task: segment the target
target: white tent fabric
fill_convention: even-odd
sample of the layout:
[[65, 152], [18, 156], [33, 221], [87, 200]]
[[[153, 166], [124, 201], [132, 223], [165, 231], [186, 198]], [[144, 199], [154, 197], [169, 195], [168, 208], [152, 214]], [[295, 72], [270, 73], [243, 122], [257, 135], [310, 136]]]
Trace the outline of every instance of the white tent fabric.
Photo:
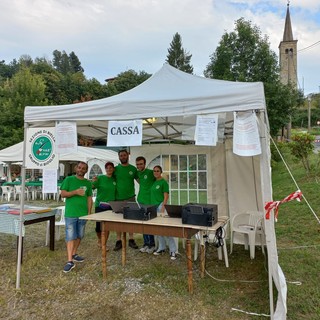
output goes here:
[[[256, 209], [264, 212], [263, 204], [272, 199], [268, 121], [263, 87], [263, 83], [246, 83], [214, 80], [187, 74], [165, 64], [161, 69], [145, 82], [131, 90], [112, 97], [78, 104], [55, 106], [25, 107], [25, 128], [54, 126], [58, 121], [73, 121], [77, 123], [78, 134], [94, 138], [106, 138], [109, 120], [123, 120], [144, 119], [143, 132], [144, 146], [137, 148], [132, 148], [132, 155], [145, 155], [150, 158], [163, 152], [175, 154], [181, 153], [181, 147], [172, 144], [168, 145], [149, 143], [179, 140], [193, 140], [192, 129], [195, 125], [196, 115], [219, 114], [220, 143], [215, 147], [184, 147], [182, 152], [191, 152], [196, 148], [201, 148], [210, 160], [208, 164], [208, 189], [211, 193], [208, 197], [208, 201], [215, 201], [223, 212], [231, 217], [240, 210]], [[286, 318], [286, 287], [278, 260], [273, 220], [265, 220], [268, 255], [270, 296], [270, 311], [271, 319], [281, 320]], [[240, 111], [254, 111], [258, 119], [262, 154], [254, 157], [240, 157], [232, 154], [233, 113]], [[273, 311], [272, 278], [277, 288], [278, 292], [277, 308]]]
[[[77, 152], [65, 154], [59, 156], [59, 161], [82, 161], [87, 162], [93, 159], [100, 159], [106, 161], [111, 161], [117, 163], [119, 162], [117, 152], [110, 150], [102, 149], [98, 148], [86, 147], [78, 146]], [[4, 149], [0, 150], [0, 161], [7, 163], [10, 162], [23, 162], [23, 141], [14, 145]]]

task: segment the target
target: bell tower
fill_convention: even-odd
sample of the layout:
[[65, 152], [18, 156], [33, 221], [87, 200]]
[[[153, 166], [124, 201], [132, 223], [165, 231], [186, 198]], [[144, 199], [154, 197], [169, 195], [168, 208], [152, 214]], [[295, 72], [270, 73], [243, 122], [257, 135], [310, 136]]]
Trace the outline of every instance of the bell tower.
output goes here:
[[293, 37], [291, 22], [290, 13], [289, 9], [290, 1], [288, 1], [287, 8], [283, 38], [279, 45], [280, 74], [280, 79], [281, 83], [286, 84], [290, 83], [295, 87], [297, 87], [297, 40], [294, 40]]
[[[297, 88], [297, 40], [294, 40], [293, 37], [289, 7], [290, 1], [288, 0], [286, 16], [284, 29], [283, 38], [279, 45], [279, 52], [280, 74], [280, 79], [281, 83], [285, 85], [290, 84], [295, 88]], [[282, 138], [286, 137], [287, 140], [290, 140], [291, 136], [291, 119], [287, 126], [287, 130], [285, 135], [284, 130], [282, 130]]]

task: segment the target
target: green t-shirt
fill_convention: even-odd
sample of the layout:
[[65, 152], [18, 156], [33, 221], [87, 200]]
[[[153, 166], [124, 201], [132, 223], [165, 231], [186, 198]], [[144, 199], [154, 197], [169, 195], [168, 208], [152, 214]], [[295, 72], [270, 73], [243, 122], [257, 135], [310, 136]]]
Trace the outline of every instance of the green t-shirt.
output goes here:
[[169, 193], [169, 186], [168, 182], [164, 179], [163, 178], [159, 180], [156, 180], [153, 184], [151, 188], [151, 204], [159, 206], [163, 201], [164, 199], [164, 192]]
[[99, 175], [97, 181], [93, 182], [93, 187], [97, 189], [97, 194], [95, 203], [95, 207], [99, 206], [100, 202], [104, 202], [113, 201], [116, 199], [116, 182], [114, 177], [109, 177], [106, 175]]
[[80, 179], [75, 176], [70, 176], [65, 178], [60, 188], [62, 190], [68, 191], [68, 192], [79, 189], [80, 187], [85, 186], [86, 188], [85, 195], [83, 196], [75, 195], [71, 197], [66, 198], [65, 213], [65, 217], [74, 218], [83, 216], [88, 215], [88, 211], [87, 198], [88, 197], [92, 196], [92, 185], [90, 181], [86, 179]]
[[150, 195], [151, 191], [151, 188], [155, 180], [155, 178], [153, 174], [153, 170], [147, 168], [143, 171], [138, 171], [139, 187], [139, 191], [137, 199], [139, 203], [144, 204], [151, 204], [151, 199]]
[[128, 166], [124, 166], [120, 164], [118, 164], [115, 168], [115, 176], [117, 185], [116, 188], [116, 200], [126, 200], [130, 198], [135, 196], [135, 191], [134, 180], [138, 178], [137, 173], [137, 168], [130, 164]]

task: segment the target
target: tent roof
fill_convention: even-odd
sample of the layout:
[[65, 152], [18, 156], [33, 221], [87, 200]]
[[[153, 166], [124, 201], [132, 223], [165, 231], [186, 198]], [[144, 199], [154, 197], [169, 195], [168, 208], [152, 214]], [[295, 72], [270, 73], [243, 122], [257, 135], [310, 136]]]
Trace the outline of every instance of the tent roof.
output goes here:
[[[111, 161], [117, 163], [119, 162], [117, 152], [110, 150], [95, 148], [78, 146], [78, 151], [74, 153], [71, 153], [60, 155], [59, 160], [62, 161], [84, 161], [86, 162], [92, 159], [97, 159], [107, 161]], [[19, 143], [4, 149], [0, 151], [0, 161], [5, 162], [23, 162], [23, 142]]]
[[156, 118], [151, 121], [144, 123], [143, 140], [170, 140], [180, 137], [184, 129], [194, 125], [196, 115], [262, 109], [266, 109], [263, 85], [260, 81], [249, 83], [215, 80], [189, 74], [176, 69], [165, 63], [162, 68], [147, 80], [138, 86], [126, 92], [107, 98], [76, 104], [53, 106], [37, 106], [25, 108], [24, 120], [31, 127], [55, 126], [55, 121], [77, 121], [78, 133], [82, 135], [92, 137], [97, 139], [106, 138], [107, 132], [107, 120], [127, 120]]

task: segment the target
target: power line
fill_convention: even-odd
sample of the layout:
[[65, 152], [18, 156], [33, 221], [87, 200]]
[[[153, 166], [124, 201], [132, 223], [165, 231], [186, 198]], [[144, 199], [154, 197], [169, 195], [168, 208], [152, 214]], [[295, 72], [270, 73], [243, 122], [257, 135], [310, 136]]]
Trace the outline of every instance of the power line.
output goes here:
[[307, 50], [308, 50], [320, 44], [320, 41], [315, 42], [314, 44], [312, 44], [309, 46], [299, 50], [296, 52], [301, 52]]

